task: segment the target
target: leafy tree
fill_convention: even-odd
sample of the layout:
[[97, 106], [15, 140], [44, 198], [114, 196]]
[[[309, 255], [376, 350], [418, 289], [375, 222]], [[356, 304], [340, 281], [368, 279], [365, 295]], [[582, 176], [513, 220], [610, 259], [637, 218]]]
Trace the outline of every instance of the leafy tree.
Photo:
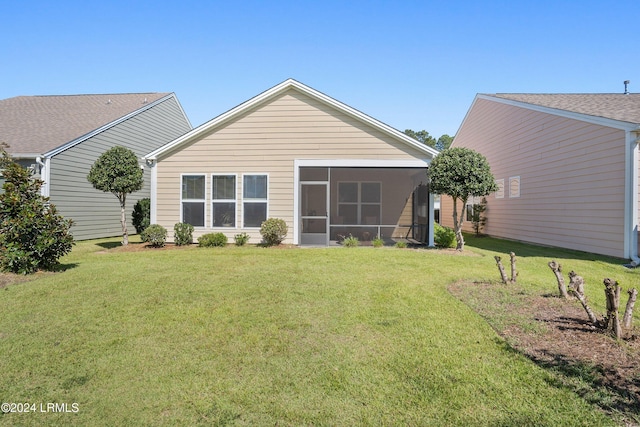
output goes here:
[[50, 203], [48, 198], [42, 196], [40, 192], [43, 181], [32, 178], [30, 171], [14, 162], [0, 146], [0, 168], [5, 180], [3, 187], [4, 191], [0, 196], [0, 270], [24, 274], [32, 273], [40, 269], [50, 270], [59, 264], [59, 258], [71, 251], [73, 243], [73, 237], [69, 231], [72, 224], [72, 220], [67, 220], [57, 213], [56, 207]]
[[452, 142], [454, 138], [446, 134], [445, 134], [438, 138], [438, 139], [435, 145], [435, 148], [440, 151], [442, 151], [450, 147]]
[[[453, 199], [453, 218], [457, 244], [455, 249], [464, 250], [464, 239], [462, 233], [462, 227], [465, 215], [465, 207], [469, 198], [485, 196], [498, 189], [496, 182], [485, 157], [479, 153], [467, 148], [456, 147], [444, 150], [433, 159], [429, 168], [430, 189], [433, 193], [448, 195]], [[463, 203], [460, 215], [458, 215], [457, 206], [458, 199]]]
[[407, 129], [403, 132], [408, 136], [415, 139], [420, 142], [433, 148], [436, 148], [436, 139], [430, 135], [426, 130], [417, 131], [417, 132], [410, 129]]
[[123, 239], [122, 243], [124, 246], [128, 245], [128, 236], [125, 211], [126, 207], [126, 195], [139, 190], [143, 187], [143, 171], [138, 164], [138, 160], [134, 152], [124, 147], [117, 146], [107, 151], [100, 156], [92, 166], [87, 178], [93, 187], [104, 192], [111, 192], [117, 197], [120, 203], [121, 211], [121, 222]]

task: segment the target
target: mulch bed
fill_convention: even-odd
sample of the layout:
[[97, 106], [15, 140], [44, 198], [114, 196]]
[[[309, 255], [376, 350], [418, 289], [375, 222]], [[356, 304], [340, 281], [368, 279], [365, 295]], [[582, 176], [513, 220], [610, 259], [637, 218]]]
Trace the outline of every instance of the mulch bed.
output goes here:
[[[631, 426], [640, 425], [640, 338], [637, 326], [627, 339], [620, 342], [590, 324], [583, 308], [577, 300], [563, 300], [554, 295], [529, 295], [516, 285], [504, 285], [500, 283], [484, 283], [462, 282], [449, 286], [451, 293], [467, 304], [487, 320], [509, 345], [539, 365], [555, 373], [561, 385], [572, 388], [588, 401], [600, 407], [624, 425]], [[502, 320], [498, 328], [492, 318], [509, 319], [509, 313], [517, 313], [517, 320], [511, 322]], [[505, 298], [505, 293], [513, 293], [511, 298]], [[507, 299], [509, 304], [499, 304]]]

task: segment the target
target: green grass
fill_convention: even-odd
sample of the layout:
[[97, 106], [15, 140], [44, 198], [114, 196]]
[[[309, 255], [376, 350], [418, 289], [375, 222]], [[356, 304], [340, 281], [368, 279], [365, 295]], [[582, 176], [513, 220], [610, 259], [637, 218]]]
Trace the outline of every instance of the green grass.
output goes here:
[[589, 285], [609, 275], [624, 284], [639, 280], [638, 272], [624, 270], [619, 261], [576, 252], [553, 250], [494, 240], [469, 238], [468, 256], [431, 250], [403, 251], [392, 248], [269, 249], [253, 247], [193, 248], [165, 251], [122, 252], [110, 249], [118, 239], [79, 243], [63, 261], [64, 272], [0, 289], [0, 394], [1, 402], [78, 403], [79, 413], [0, 414], [0, 425], [467, 425], [479, 426], [614, 425], [613, 421], [505, 344], [481, 317], [448, 293], [447, 285], [458, 280], [495, 280], [499, 277], [492, 255], [513, 250], [519, 255], [519, 285], [524, 289], [555, 292], [555, 280], [545, 263], [552, 257], [583, 275]]

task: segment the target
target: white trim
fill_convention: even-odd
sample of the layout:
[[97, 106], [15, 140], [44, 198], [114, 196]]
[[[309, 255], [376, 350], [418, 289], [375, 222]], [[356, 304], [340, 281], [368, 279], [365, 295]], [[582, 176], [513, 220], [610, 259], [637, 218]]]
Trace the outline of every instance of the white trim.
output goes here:
[[[211, 173], [210, 200], [211, 209], [210, 216], [211, 216], [210, 220], [211, 228], [214, 229], [220, 229], [225, 230], [234, 229], [238, 229], [238, 190], [239, 186], [237, 173]], [[214, 203], [235, 203], [234, 214], [234, 223], [233, 227], [214, 226], [213, 207]], [[213, 199], [214, 183], [214, 177], [220, 177], [223, 176], [230, 176], [234, 177], [234, 199]]]
[[[88, 133], [77, 138], [43, 154], [46, 157], [52, 157], [88, 139], [109, 129], [153, 107], [171, 98], [176, 98], [176, 102], [178, 102], [174, 93], [171, 93], [157, 100], [127, 114]], [[187, 118], [190, 127], [191, 125]]]
[[[521, 179], [519, 175], [517, 176], [512, 176], [508, 178], [508, 184], [509, 186], [508, 190], [509, 198], [519, 198], [521, 195]], [[512, 182], [517, 182], [517, 194], [513, 192], [512, 191]]]
[[411, 167], [416, 168], [425, 168], [429, 166], [431, 159], [417, 159], [395, 160], [363, 159], [294, 159], [294, 168], [305, 167], [358, 167], [381, 168], [407, 168]]
[[249, 110], [269, 100], [290, 89], [295, 89], [372, 127], [394, 138], [432, 158], [437, 155], [438, 151], [375, 119], [353, 108], [307, 86], [293, 79], [289, 79], [283, 82], [237, 106], [192, 130], [184, 135], [146, 155], [144, 158], [155, 159], [185, 143], [225, 123], [234, 119]]
[[157, 174], [158, 176], [157, 167], [157, 162], [150, 162], [146, 164], [151, 168], [150, 198], [150, 224], [157, 224]]
[[640, 156], [639, 152], [640, 148], [640, 142], [636, 132], [626, 132], [625, 139], [625, 156], [626, 160], [625, 165], [625, 195], [624, 218], [624, 250], [623, 254], [624, 258], [630, 259], [640, 265], [640, 260], [638, 254], [638, 234], [639, 226], [638, 209], [640, 208], [638, 196], [639, 166]]
[[[247, 172], [242, 174], [242, 181], [240, 185], [240, 189], [242, 209], [241, 226], [242, 229], [255, 230], [260, 229], [260, 226], [256, 227], [249, 227], [245, 226], [245, 212], [244, 203], [266, 203], [266, 216], [265, 220], [269, 218], [270, 204], [270, 199], [269, 195], [270, 191], [270, 178], [269, 173], [265, 172]], [[266, 190], [266, 199], [252, 199], [254, 198], [245, 199], [244, 194], [244, 176], [265, 176], [267, 181]]]
[[[203, 219], [204, 224], [201, 226], [195, 226], [193, 228], [202, 229], [207, 227], [207, 173], [181, 173], [180, 176], [179, 186], [180, 196], [180, 223], [184, 222], [183, 213], [183, 202], [203, 202], [204, 206]], [[204, 199], [183, 199], [183, 177], [187, 176], [199, 177], [200, 176], [205, 178], [204, 186]]]

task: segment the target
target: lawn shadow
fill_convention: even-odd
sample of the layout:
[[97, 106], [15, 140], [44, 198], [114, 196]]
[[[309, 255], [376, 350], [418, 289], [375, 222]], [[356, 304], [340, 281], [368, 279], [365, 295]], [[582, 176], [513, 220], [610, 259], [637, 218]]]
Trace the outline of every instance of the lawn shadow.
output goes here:
[[116, 247], [122, 246], [122, 242], [120, 241], [108, 241], [106, 242], [100, 242], [96, 244], [96, 245], [108, 250], [108, 249], [112, 249]]

